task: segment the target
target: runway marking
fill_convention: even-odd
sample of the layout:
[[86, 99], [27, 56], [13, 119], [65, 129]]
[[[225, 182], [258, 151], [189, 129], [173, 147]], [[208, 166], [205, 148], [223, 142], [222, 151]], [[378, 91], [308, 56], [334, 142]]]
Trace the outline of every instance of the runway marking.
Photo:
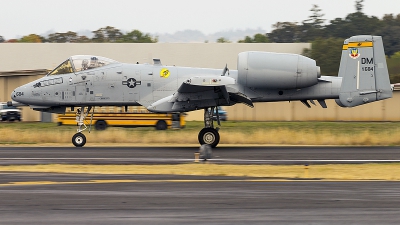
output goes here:
[[386, 180], [351, 180], [319, 179], [240, 179], [224, 180], [202, 179], [184, 179], [182, 180], [175, 179], [171, 180], [99, 180], [77, 181], [66, 181], [68, 182], [60, 181], [31, 181], [11, 182], [0, 184], [0, 187], [15, 186], [45, 185], [59, 185], [82, 184], [97, 184], [120, 183], [192, 183], [215, 182], [400, 182], [400, 181]]

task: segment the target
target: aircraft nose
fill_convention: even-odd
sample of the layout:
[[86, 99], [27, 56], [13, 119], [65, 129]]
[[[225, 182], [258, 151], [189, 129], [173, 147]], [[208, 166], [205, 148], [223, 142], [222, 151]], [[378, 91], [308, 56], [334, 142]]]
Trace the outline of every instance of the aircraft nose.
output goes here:
[[20, 99], [24, 96], [24, 92], [21, 87], [19, 87], [15, 89], [14, 90], [11, 94], [11, 99], [15, 101], [19, 102]]

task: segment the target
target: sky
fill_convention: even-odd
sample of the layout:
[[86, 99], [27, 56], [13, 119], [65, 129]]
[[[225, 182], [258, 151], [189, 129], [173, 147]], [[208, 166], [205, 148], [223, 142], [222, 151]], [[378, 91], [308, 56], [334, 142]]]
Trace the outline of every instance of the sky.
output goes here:
[[[355, 0], [235, 0], [144, 0], [140, 1], [134, 0], [116, 0], [112, 1], [100, 0], [69, 0], [65, 1], [55, 0], [40, 0], [36, 1], [28, 0], [0, 0], [0, 35], [6, 39], [19, 38], [26, 35], [73, 31], [77, 32], [87, 30], [93, 31], [106, 26], [111, 26], [124, 31], [129, 31], [137, 29], [145, 33], [155, 34], [172, 33], [188, 29], [198, 30], [207, 35], [218, 31], [253, 29], [261, 28], [267, 32], [272, 31], [272, 25], [279, 21], [300, 22], [306, 19], [312, 14], [310, 10], [314, 4], [319, 6], [327, 22], [336, 18], [344, 18], [347, 14], [355, 12]], [[363, 11], [366, 15], [382, 18], [384, 14], [400, 14], [400, 0], [365, 0]]]

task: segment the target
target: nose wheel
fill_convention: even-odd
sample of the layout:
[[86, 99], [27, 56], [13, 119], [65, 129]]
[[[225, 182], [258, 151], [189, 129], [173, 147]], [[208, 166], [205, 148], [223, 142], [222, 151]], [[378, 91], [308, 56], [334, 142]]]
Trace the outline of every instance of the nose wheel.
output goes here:
[[75, 147], [82, 147], [84, 146], [86, 142], [86, 138], [84, 134], [82, 133], [76, 133], [72, 138], [72, 143], [73, 143]]

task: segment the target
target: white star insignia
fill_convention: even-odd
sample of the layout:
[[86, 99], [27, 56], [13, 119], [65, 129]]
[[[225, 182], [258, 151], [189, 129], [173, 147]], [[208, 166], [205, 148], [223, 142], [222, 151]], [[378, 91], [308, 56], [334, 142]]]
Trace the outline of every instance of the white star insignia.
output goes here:
[[132, 79], [128, 81], [129, 85], [129, 87], [131, 87], [135, 86], [135, 81]]

